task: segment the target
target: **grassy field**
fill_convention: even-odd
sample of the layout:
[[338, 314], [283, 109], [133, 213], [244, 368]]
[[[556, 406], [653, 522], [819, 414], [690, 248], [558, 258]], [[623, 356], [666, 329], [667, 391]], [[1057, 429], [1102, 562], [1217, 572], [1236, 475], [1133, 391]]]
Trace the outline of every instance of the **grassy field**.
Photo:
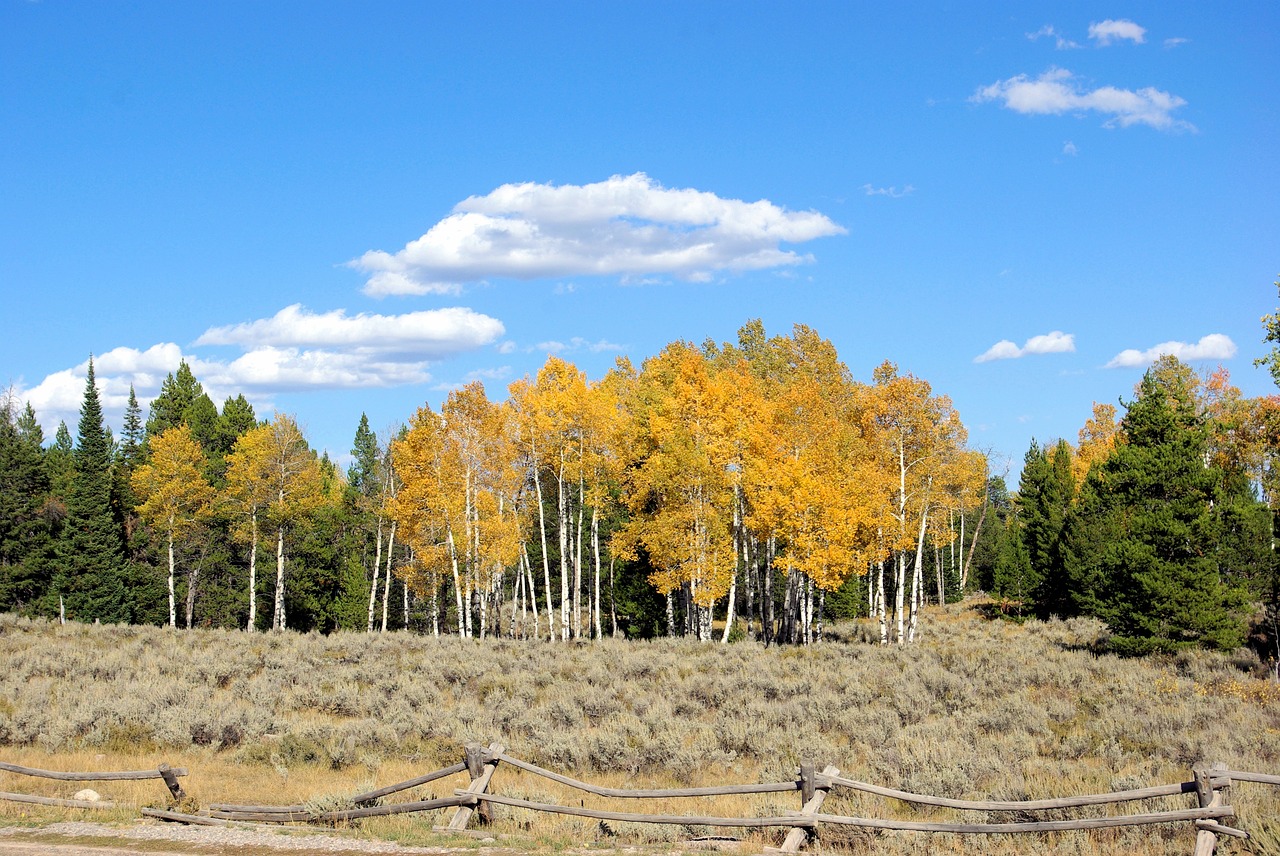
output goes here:
[[[346, 796], [454, 763], [466, 742], [502, 742], [510, 754], [603, 785], [643, 787], [787, 780], [803, 760], [836, 765], [845, 776], [907, 790], [951, 797], [1017, 799], [1093, 793], [1186, 780], [1199, 760], [1221, 761], [1233, 768], [1280, 774], [1280, 689], [1250, 656], [1194, 652], [1162, 659], [1128, 660], [1092, 653], [1103, 628], [1090, 620], [1014, 623], [986, 620], [971, 603], [927, 614], [919, 643], [905, 649], [867, 644], [859, 624], [837, 626], [828, 641], [808, 649], [695, 643], [681, 640], [563, 644], [425, 638], [401, 634], [296, 635], [50, 624], [0, 615], [0, 759], [29, 766], [66, 769], [134, 769], [166, 762], [191, 769], [185, 786], [197, 802], [336, 804]], [[1184, 823], [1129, 831], [1059, 834], [1030, 838], [825, 832], [822, 848], [857, 853], [940, 852], [1185, 854], [1195, 838]], [[538, 847], [672, 841], [708, 831], [558, 819], [497, 807], [494, 831]], [[1231, 797], [1241, 824], [1261, 833], [1256, 842], [1230, 844], [1228, 852], [1276, 853], [1280, 789], [1238, 784]], [[797, 794], [625, 805], [624, 811], [762, 815], [797, 809]], [[918, 809], [870, 796], [832, 796], [823, 811], [915, 819], [960, 819], [954, 811]], [[494, 792], [548, 802], [578, 802], [581, 796], [512, 769], [499, 769]], [[440, 841], [430, 828], [442, 815], [366, 821], [359, 834], [422, 843]], [[163, 805], [166, 790], [156, 782], [101, 785], [103, 796], [137, 804]], [[81, 786], [0, 775], [0, 790], [68, 796]], [[0, 802], [0, 821], [25, 822], [82, 815]], [[465, 776], [428, 785], [404, 798], [440, 797], [465, 784]], [[747, 836], [751, 847], [777, 842], [780, 832]], [[1183, 798], [1152, 803], [1153, 807], [1189, 806]]]

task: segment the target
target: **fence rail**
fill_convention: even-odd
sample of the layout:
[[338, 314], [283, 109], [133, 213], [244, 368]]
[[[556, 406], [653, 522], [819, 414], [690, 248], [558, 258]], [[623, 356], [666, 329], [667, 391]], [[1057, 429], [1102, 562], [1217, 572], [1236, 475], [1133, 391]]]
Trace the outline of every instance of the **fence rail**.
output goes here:
[[[143, 808], [144, 817], [195, 824], [270, 823], [338, 823], [386, 815], [455, 809], [450, 821], [436, 829], [457, 832], [465, 829], [474, 817], [487, 824], [491, 805], [606, 821], [693, 826], [788, 829], [778, 852], [794, 853], [825, 826], [852, 826], [868, 829], [960, 834], [1033, 834], [1187, 822], [1195, 833], [1195, 854], [1212, 854], [1219, 834], [1247, 839], [1247, 832], [1221, 822], [1236, 815], [1227, 798], [1234, 782], [1280, 786], [1280, 776], [1228, 769], [1222, 764], [1196, 766], [1189, 781], [1099, 794], [1023, 800], [967, 800], [926, 795], [875, 785], [841, 776], [838, 767], [802, 764], [795, 780], [685, 788], [636, 789], [596, 786], [509, 755], [500, 743], [485, 747], [469, 743], [459, 763], [350, 797], [350, 808], [322, 810], [306, 805], [211, 804], [197, 814]], [[583, 793], [612, 800], [664, 800], [800, 792], [800, 809], [769, 816], [727, 816], [633, 812], [534, 801], [491, 792], [495, 776], [501, 764]], [[1101, 806], [1188, 795], [1195, 798], [1195, 806], [1140, 813], [1051, 820], [1023, 819], [1013, 822], [948, 822], [914, 821], [824, 813], [820, 810], [830, 793], [842, 789], [920, 805], [963, 811], [1030, 813]], [[186, 798], [176, 780], [188, 772], [163, 765], [154, 770], [80, 773], [41, 770], [0, 762], [1, 771], [67, 781], [164, 779], [175, 801]], [[471, 782], [443, 797], [383, 804], [383, 798], [466, 772]], [[107, 803], [0, 793], [0, 799], [75, 807], [106, 807]]]
[[[89, 782], [106, 781], [133, 781], [153, 779], [161, 779], [168, 789], [173, 800], [178, 801], [187, 798], [177, 778], [188, 776], [186, 768], [172, 768], [167, 763], [150, 770], [75, 772], [47, 770], [0, 762], [0, 771], [32, 777], [64, 781]], [[114, 808], [115, 804], [109, 801], [93, 800], [59, 799], [22, 794], [0, 793], [0, 800], [79, 808]]]

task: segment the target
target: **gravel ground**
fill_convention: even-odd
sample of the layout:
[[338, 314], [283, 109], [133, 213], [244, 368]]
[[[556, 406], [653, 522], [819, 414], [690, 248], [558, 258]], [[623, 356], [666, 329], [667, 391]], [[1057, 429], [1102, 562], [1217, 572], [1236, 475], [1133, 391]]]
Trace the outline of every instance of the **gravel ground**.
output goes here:
[[[398, 856], [421, 856], [457, 853], [503, 853], [511, 851], [497, 846], [459, 849], [440, 847], [412, 847], [303, 831], [279, 831], [142, 822], [126, 827], [76, 821], [55, 823], [36, 829], [13, 827], [0, 827], [0, 854], [20, 854], [50, 852], [71, 856], [75, 854], [174, 853], [243, 853], [248, 851], [263, 850], [305, 854], [394, 854]], [[78, 840], [64, 844], [57, 843], [59, 835]], [[148, 844], [137, 850], [130, 849], [130, 841]], [[178, 849], [164, 850], [165, 843], [175, 845]], [[85, 839], [96, 839], [102, 842], [87, 843]]]

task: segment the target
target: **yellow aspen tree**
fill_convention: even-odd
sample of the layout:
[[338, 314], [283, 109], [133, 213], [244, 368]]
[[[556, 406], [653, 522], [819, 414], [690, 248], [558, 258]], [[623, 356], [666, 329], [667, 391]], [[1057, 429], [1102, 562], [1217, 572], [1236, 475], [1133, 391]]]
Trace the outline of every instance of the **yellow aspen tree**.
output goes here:
[[248, 615], [246, 630], [253, 633], [257, 626], [257, 557], [260, 529], [265, 511], [272, 498], [272, 485], [269, 470], [266, 465], [271, 432], [269, 425], [264, 424], [249, 430], [239, 437], [227, 457], [227, 486], [223, 494], [223, 505], [234, 521], [231, 531], [234, 540], [249, 546]]
[[574, 571], [570, 537], [573, 506], [573, 487], [577, 482], [581, 449], [581, 416], [579, 411], [586, 392], [586, 376], [570, 363], [552, 355], [547, 360], [533, 383], [525, 380], [512, 384], [509, 390], [516, 413], [517, 434], [532, 471], [537, 501], [548, 614], [552, 613], [551, 579], [543, 485], [541, 475], [544, 469], [554, 475], [556, 486], [557, 528], [560, 581], [559, 627], [551, 630], [550, 637], [568, 640], [575, 630], [571, 616], [574, 600], [571, 583]]
[[[935, 550], [949, 546], [948, 565], [956, 574], [958, 586], [963, 590], [967, 581], [965, 548], [966, 536], [966, 515], [969, 510], [982, 504], [985, 498], [987, 475], [986, 456], [975, 450], [954, 448], [944, 456], [938, 483], [938, 495], [947, 512], [945, 528], [940, 514], [930, 524]], [[940, 561], [936, 569], [937, 597], [939, 604], [945, 603], [945, 581]]]
[[638, 547], [644, 547], [654, 568], [649, 581], [668, 598], [669, 632], [675, 632], [671, 622], [673, 593], [680, 588], [688, 592], [692, 620], [690, 628], [703, 640], [710, 639], [710, 609], [728, 590], [735, 560], [731, 529], [733, 498], [727, 423], [724, 417], [727, 388], [715, 383], [704, 355], [688, 343], [674, 343], [644, 364], [637, 382], [633, 465], [629, 468], [626, 501], [633, 516], [616, 539], [619, 548], [634, 555]]
[[270, 489], [264, 517], [276, 532], [276, 583], [274, 596], [273, 629], [284, 630], [287, 626], [285, 605], [286, 537], [306, 526], [313, 514], [324, 502], [322, 476], [319, 462], [292, 416], [276, 412], [272, 421], [266, 425], [265, 443], [259, 448], [265, 456], [259, 464], [266, 474]]
[[[896, 365], [887, 361], [873, 372], [874, 384], [867, 389], [863, 426], [882, 465], [887, 467], [895, 483], [892, 511], [893, 531], [885, 530], [885, 534], [895, 557], [895, 641], [900, 645], [913, 640], [918, 626], [923, 580], [923, 548], [932, 499], [933, 483], [951, 453], [964, 445], [966, 433], [947, 396], [934, 396], [928, 382], [909, 375], [899, 375]], [[914, 540], [915, 554], [911, 579], [907, 580], [908, 556]], [[882, 623], [882, 642], [887, 637]], [[907, 602], [908, 584], [911, 598]]]
[[[544, 497], [541, 476], [543, 449], [548, 431], [546, 414], [540, 405], [537, 387], [526, 377], [511, 384], [508, 389], [517, 444], [521, 458], [528, 470], [535, 490], [534, 503], [537, 509], [545, 598], [545, 609], [548, 624], [547, 637], [551, 641], [557, 638], [553, 603]], [[537, 595], [535, 590], [530, 592], [530, 599], [536, 602]]]
[[1105, 460], [1115, 446], [1120, 428], [1119, 423], [1116, 418], [1116, 408], [1113, 404], [1094, 402], [1092, 412], [1092, 416], [1078, 432], [1078, 441], [1072, 461], [1072, 473], [1075, 484], [1082, 485], [1091, 467]]
[[[203, 449], [194, 438], [188, 425], [184, 424], [165, 431], [150, 441], [150, 455], [147, 463], [137, 468], [132, 475], [132, 488], [143, 501], [136, 510], [145, 522], [165, 533], [168, 562], [168, 578], [169, 627], [176, 627], [175, 570], [175, 541], [179, 541], [210, 515], [215, 492], [203, 474], [206, 460]], [[193, 577], [187, 582], [192, 589], [196, 582]]]
[[[386, 506], [388, 516], [395, 521], [404, 540], [412, 550], [413, 560], [403, 571], [405, 581], [419, 597], [431, 597], [433, 606], [432, 614], [433, 632], [439, 634], [439, 592], [445, 579], [453, 574], [455, 591], [460, 591], [456, 561], [449, 549], [449, 511], [446, 507], [446, 496], [453, 498], [458, 493], [451, 481], [457, 467], [446, 467], [444, 460], [443, 420], [427, 406], [422, 406], [414, 415], [405, 431], [390, 444], [389, 453], [402, 484], [395, 497], [389, 497]], [[461, 614], [461, 600], [457, 603]]]
[[787, 577], [787, 607], [783, 614], [782, 639], [807, 643], [815, 640], [815, 611], [820, 617], [825, 592], [837, 590], [853, 572], [864, 572], [874, 558], [879, 541], [876, 536], [884, 494], [879, 473], [856, 421], [857, 388], [832, 345], [807, 327], [797, 326], [791, 337], [771, 340], [770, 348], [781, 357], [773, 362], [786, 367], [773, 389], [770, 425], [756, 432], [758, 450], [754, 460], [751, 501], [757, 526], [762, 523], [780, 539], [776, 561]]

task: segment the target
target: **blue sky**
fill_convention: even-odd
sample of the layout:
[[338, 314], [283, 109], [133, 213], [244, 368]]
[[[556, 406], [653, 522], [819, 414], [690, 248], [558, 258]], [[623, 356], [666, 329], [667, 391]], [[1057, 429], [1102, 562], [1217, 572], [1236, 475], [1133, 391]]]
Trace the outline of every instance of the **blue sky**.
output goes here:
[[61, 418], [74, 428], [90, 352], [115, 427], [131, 382], [145, 403], [184, 356], [216, 401], [244, 392], [262, 414], [292, 412], [317, 446], [344, 461], [362, 410], [380, 432], [477, 377], [495, 398], [554, 351], [598, 379], [621, 353], [639, 362], [675, 339], [726, 341], [755, 316], [773, 333], [806, 323], [831, 340], [858, 379], [888, 358], [954, 399], [975, 447], [991, 450], [1015, 479], [1030, 439], [1074, 438], [1094, 402], [1127, 397], [1153, 354], [1174, 351], [1202, 370], [1224, 364], [1247, 395], [1275, 391], [1253, 359], [1264, 352], [1259, 316], [1276, 308], [1280, 242], [1280, 8], [1273, 3], [556, 3], [108, 3], [0, 0], [0, 281], [4, 295], [0, 382], [34, 405], [49, 434]]

